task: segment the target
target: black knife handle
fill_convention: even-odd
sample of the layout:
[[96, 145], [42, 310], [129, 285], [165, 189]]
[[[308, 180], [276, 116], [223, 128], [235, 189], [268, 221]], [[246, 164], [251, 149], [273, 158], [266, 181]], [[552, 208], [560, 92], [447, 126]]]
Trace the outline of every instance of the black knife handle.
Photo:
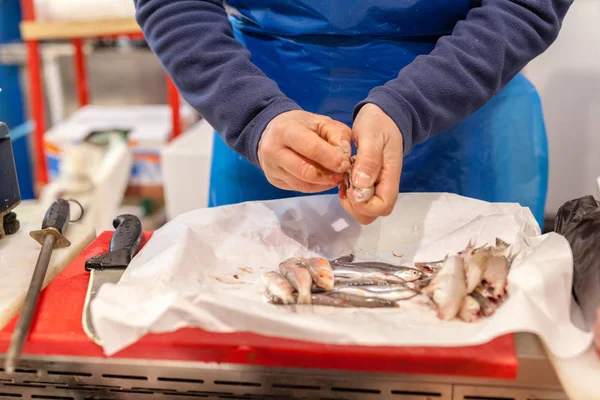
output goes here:
[[110, 251], [113, 252], [125, 250], [130, 254], [129, 261], [134, 257], [140, 245], [142, 234], [142, 225], [140, 219], [133, 215], [126, 214], [116, 217], [113, 221], [113, 226], [115, 229], [110, 245]]
[[138, 250], [142, 239], [142, 225], [140, 219], [133, 215], [125, 214], [117, 217], [113, 220], [113, 224], [115, 231], [112, 237], [110, 245], [109, 252], [99, 256], [91, 258], [86, 261], [85, 268], [87, 271], [109, 269], [126, 269]]
[[46, 213], [42, 225], [42, 230], [53, 228], [57, 230], [60, 234], [64, 236], [66, 232], [69, 225], [70, 213], [70, 207], [69, 202], [63, 199], [57, 199], [51, 206]]

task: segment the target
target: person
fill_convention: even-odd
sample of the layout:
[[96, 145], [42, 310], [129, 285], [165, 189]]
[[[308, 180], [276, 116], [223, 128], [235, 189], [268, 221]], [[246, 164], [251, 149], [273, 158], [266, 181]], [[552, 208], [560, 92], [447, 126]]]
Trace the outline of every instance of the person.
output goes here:
[[186, 100], [216, 129], [211, 178], [210, 205], [295, 196], [301, 193], [334, 193], [350, 166], [347, 154], [355, 146], [356, 160], [350, 180], [356, 188], [376, 187], [372, 199], [359, 203], [339, 192], [343, 208], [363, 225], [392, 212], [401, 186], [405, 191], [447, 191], [491, 201], [516, 201], [531, 208], [538, 219], [543, 217], [547, 178], [547, 145], [539, 100], [533, 86], [519, 73], [526, 64], [547, 49], [557, 37], [572, 0], [351, 0], [340, 2], [328, 0], [135, 0], [137, 19], [148, 42]]

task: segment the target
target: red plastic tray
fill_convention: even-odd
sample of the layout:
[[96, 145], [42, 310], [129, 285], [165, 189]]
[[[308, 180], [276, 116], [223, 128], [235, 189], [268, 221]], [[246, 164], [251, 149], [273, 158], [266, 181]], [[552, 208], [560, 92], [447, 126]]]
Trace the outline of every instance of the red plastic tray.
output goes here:
[[[135, 358], [210, 362], [297, 368], [309, 368], [435, 375], [455, 375], [479, 377], [512, 379], [516, 378], [518, 363], [512, 335], [503, 336], [484, 345], [468, 347], [378, 347], [329, 345], [270, 337], [244, 332], [227, 334], [210, 332], [194, 328], [163, 334], [149, 334], [133, 345], [116, 354], [113, 358]], [[42, 293], [30, 335], [24, 346], [24, 353], [34, 355], [104, 357], [102, 349], [88, 339], [81, 326], [83, 307], [90, 274], [84, 270], [84, 260], [107, 251], [112, 232], [104, 232], [53, 281]], [[0, 353], [7, 350], [16, 322], [16, 317], [0, 333]], [[145, 233], [142, 245], [150, 238], [151, 233]]]

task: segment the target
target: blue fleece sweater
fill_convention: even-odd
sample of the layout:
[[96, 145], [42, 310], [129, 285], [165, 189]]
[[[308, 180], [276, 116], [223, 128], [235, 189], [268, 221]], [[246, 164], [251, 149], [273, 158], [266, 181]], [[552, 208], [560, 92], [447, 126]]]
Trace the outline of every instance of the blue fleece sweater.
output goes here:
[[[457, 23], [451, 35], [440, 38], [431, 54], [417, 57], [414, 62], [401, 70], [396, 78], [372, 90], [366, 99], [355, 107], [355, 115], [363, 104], [376, 103], [396, 122], [404, 137], [405, 155], [415, 145], [458, 123], [481, 107], [507, 84], [528, 62], [543, 52], [556, 39], [564, 17], [573, 0], [482, 0], [481, 5], [470, 10], [465, 19]], [[268, 123], [280, 113], [300, 108], [295, 102], [285, 96], [274, 82], [267, 77], [251, 61], [250, 53], [234, 38], [232, 28], [221, 0], [135, 0], [138, 21], [151, 48], [157, 55], [186, 100], [219, 132], [230, 147], [258, 166], [257, 149], [261, 134]]]

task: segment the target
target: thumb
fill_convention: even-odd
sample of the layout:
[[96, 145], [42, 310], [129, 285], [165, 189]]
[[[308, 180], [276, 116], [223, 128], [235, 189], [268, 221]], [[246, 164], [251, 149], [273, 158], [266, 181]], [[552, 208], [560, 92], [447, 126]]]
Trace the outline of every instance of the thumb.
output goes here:
[[382, 168], [384, 144], [383, 135], [375, 135], [371, 133], [363, 134], [358, 141], [358, 145], [356, 158], [352, 172], [352, 183], [355, 188], [368, 188], [374, 185]]

